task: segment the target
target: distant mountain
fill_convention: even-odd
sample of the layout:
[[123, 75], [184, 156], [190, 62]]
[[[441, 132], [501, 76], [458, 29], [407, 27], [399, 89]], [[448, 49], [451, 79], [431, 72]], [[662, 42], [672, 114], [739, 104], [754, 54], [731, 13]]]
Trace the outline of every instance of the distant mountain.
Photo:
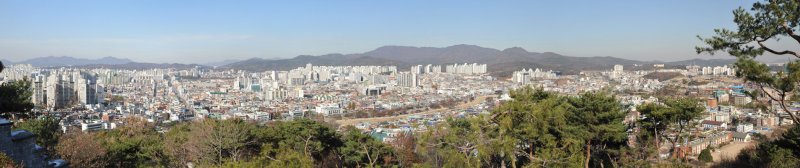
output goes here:
[[105, 57], [97, 59], [91, 59], [77, 58], [66, 56], [49, 56], [47, 57], [43, 57], [35, 58], [19, 62], [16, 62], [16, 64], [30, 64], [34, 66], [41, 67], [67, 66], [78, 66], [85, 65], [102, 64], [111, 65], [131, 63], [134, 62], [128, 59], [123, 59], [112, 57]]
[[331, 66], [350, 65], [392, 65], [407, 66], [407, 64], [402, 62], [379, 58], [356, 54], [347, 55], [337, 54], [327, 54], [329, 55], [317, 56], [308, 56], [306, 55], [300, 56], [290, 59], [270, 60], [266, 59], [254, 58], [233, 63], [224, 66], [222, 67], [227, 68], [254, 71], [279, 70], [290, 70], [299, 67], [304, 66], [309, 63], [316, 65], [327, 65]]
[[627, 65], [648, 63], [646, 62], [610, 57], [577, 57], [565, 56], [550, 52], [541, 53], [535, 52], [529, 52], [522, 48], [516, 47], [500, 50], [472, 45], [465, 45], [461, 44], [443, 48], [429, 47], [385, 46], [368, 52], [357, 54], [331, 54], [319, 56], [310, 56], [304, 55], [289, 59], [269, 60], [255, 58], [229, 64], [222, 67], [228, 68], [255, 71], [278, 70], [288, 70], [303, 66], [308, 63], [316, 65], [396, 65], [400, 68], [406, 68], [412, 65], [425, 64], [481, 63], [488, 64], [489, 72], [497, 76], [509, 76], [511, 72], [525, 68], [540, 68], [559, 71], [569, 74], [584, 70], [610, 69], [614, 64], [623, 64]]
[[168, 68], [179, 69], [204, 68], [211, 68], [205, 65], [193, 64], [189, 64], [167, 63], [146, 63], [128, 62], [130, 63], [118, 64], [92, 64], [88, 65], [70, 66], [54, 66], [57, 67], [65, 67], [88, 68], [98, 68], [119, 69], [136, 70], [159, 69], [164, 69]]
[[225, 60], [216, 62], [203, 63], [202, 65], [213, 66], [222, 66], [236, 62], [242, 61], [243, 60], [235, 59], [229, 59]]

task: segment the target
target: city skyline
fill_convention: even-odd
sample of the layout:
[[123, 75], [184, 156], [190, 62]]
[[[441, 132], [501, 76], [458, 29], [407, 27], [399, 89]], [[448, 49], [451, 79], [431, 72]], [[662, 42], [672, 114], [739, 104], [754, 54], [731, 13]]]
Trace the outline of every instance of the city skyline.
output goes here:
[[[751, 2], [695, 2], [691, 1], [645, 2], [632, 1], [620, 2], [513, 2], [489, 4], [477, 3], [458, 3], [450, 1], [430, 2], [322, 2], [296, 3], [256, 2], [229, 3], [199, 2], [190, 3], [174, 2], [156, 4], [152, 1], [108, 2], [49, 2], [45, 4], [20, 1], [4, 1], [0, 8], [0, 23], [7, 26], [0, 28], [0, 57], [14, 62], [37, 57], [56, 56], [70, 56], [80, 58], [99, 58], [109, 56], [130, 59], [137, 62], [170, 63], [207, 63], [233, 59], [264, 58], [269, 59], [290, 58], [300, 55], [322, 55], [332, 53], [359, 53], [389, 45], [425, 47], [445, 47], [460, 44], [469, 44], [498, 49], [521, 47], [533, 52], [553, 52], [570, 56], [610, 56], [628, 59], [648, 61], [656, 60], [671, 61], [699, 58], [731, 58], [722, 56], [714, 57], [694, 54], [693, 47], [701, 42], [694, 35], [709, 36], [711, 32], [698, 33], [694, 30], [706, 30], [718, 27], [732, 27], [730, 10], [742, 6], [748, 6]], [[613, 7], [625, 10], [608, 10]]]

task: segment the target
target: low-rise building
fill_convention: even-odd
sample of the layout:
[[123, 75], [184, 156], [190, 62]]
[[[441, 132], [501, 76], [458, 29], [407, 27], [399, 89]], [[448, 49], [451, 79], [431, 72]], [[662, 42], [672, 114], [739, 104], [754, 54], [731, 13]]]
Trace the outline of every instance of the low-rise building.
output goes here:
[[701, 123], [702, 127], [703, 125], [704, 130], [713, 130], [717, 129], [718, 130], [722, 130], [727, 129], [727, 123], [717, 121], [703, 120]]
[[734, 132], [733, 135], [733, 140], [736, 142], [749, 142], [751, 139], [751, 135], [747, 133], [741, 132]]

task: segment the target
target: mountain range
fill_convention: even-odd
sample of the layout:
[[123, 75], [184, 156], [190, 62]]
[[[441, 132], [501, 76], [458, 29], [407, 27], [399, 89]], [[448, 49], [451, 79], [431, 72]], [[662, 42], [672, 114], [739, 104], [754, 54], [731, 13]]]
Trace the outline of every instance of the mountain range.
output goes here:
[[279, 70], [288, 70], [303, 66], [308, 63], [316, 65], [396, 65], [402, 69], [414, 65], [437, 64], [474, 63], [487, 64], [489, 72], [494, 76], [509, 76], [511, 72], [525, 68], [538, 68], [557, 71], [567, 74], [573, 74], [583, 70], [590, 70], [611, 69], [615, 64], [630, 65], [658, 64], [675, 65], [696, 65], [707, 66], [726, 65], [732, 63], [736, 59], [721, 59], [703, 60], [699, 59], [673, 62], [641, 61], [625, 59], [607, 56], [589, 57], [580, 57], [566, 56], [551, 52], [531, 52], [519, 47], [514, 47], [502, 50], [462, 44], [442, 48], [430, 47], [384, 46], [368, 52], [355, 54], [330, 54], [318, 56], [301, 55], [290, 59], [268, 59], [254, 58], [229, 64], [221, 67], [226, 68], [254, 71]]

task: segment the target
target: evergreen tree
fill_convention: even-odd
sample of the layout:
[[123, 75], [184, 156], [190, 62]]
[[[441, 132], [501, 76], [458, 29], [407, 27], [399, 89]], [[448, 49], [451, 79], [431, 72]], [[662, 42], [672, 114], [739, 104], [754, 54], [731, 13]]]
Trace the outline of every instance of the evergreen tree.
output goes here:
[[392, 148], [382, 142], [376, 140], [369, 135], [363, 133], [353, 126], [346, 127], [344, 135], [342, 139], [344, 143], [342, 147], [339, 149], [339, 153], [343, 158], [344, 165], [347, 167], [373, 167], [390, 164], [383, 158], [394, 158], [394, 152]]
[[[581, 138], [585, 141], [585, 161], [584, 166], [588, 168], [591, 161], [596, 165], [600, 165], [608, 163], [614, 163], [609, 159], [613, 159], [611, 155], [617, 155], [619, 150], [624, 144], [624, 140], [626, 137], [626, 127], [623, 123], [626, 114], [622, 109], [620, 104], [615, 97], [602, 92], [594, 93], [589, 92], [580, 95], [579, 97], [570, 99], [570, 103], [573, 107], [570, 117], [571, 123], [579, 128], [577, 132]], [[603, 156], [595, 161], [591, 159], [593, 155]]]
[[699, 160], [703, 162], [712, 162], [713, 160], [713, 158], [711, 154], [710, 149], [707, 148], [702, 150], [698, 157]]
[[6, 83], [0, 84], [0, 117], [5, 117], [14, 120], [21, 118], [28, 118], [31, 116], [30, 113], [34, 106], [31, 97], [33, 93], [30, 86], [30, 82], [26, 79], [8, 82]]

